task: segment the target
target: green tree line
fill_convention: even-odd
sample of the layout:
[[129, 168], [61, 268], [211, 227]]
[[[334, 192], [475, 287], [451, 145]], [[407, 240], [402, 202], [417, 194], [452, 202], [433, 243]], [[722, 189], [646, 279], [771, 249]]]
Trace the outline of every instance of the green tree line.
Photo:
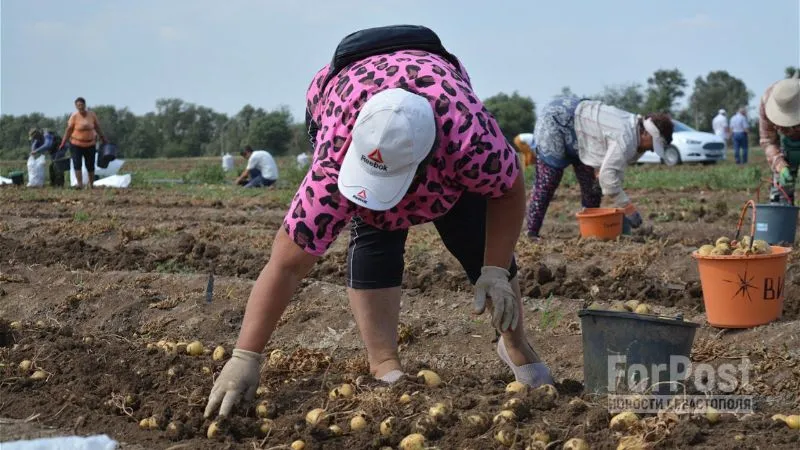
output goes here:
[[[218, 155], [228, 152], [235, 153], [246, 144], [271, 151], [275, 155], [294, 154], [311, 150], [303, 122], [294, 119], [286, 106], [270, 111], [247, 104], [232, 117], [207, 107], [186, 102], [176, 97], [156, 100], [155, 110], [139, 116], [126, 109], [111, 105], [99, 105], [91, 107], [97, 114], [106, 135], [126, 158], [185, 157]], [[731, 116], [738, 109], [760, 98], [747, 88], [743, 81], [725, 71], [713, 71], [695, 79], [686, 107], [678, 108], [677, 103], [687, 95], [689, 84], [679, 69], [659, 69], [648, 78], [646, 84], [634, 83], [606, 86], [602, 92], [582, 97], [602, 100], [609, 104], [634, 113], [667, 112], [677, 119], [702, 131], [711, 131], [711, 120], [720, 108], [725, 108]], [[1, 115], [0, 120], [0, 159], [25, 159], [29, 153], [28, 130], [33, 127], [49, 128], [63, 135], [68, 114], [57, 117], [46, 117], [38, 112], [24, 115]], [[484, 100], [486, 107], [497, 119], [509, 142], [519, 133], [532, 132], [536, 121], [535, 102], [529, 97], [514, 93], [499, 93]], [[753, 125], [752, 139], [757, 140], [757, 110], [751, 110], [749, 117]], [[789, 77], [799, 68], [787, 67], [785, 76]], [[570, 87], [563, 87], [561, 94], [572, 94]]]

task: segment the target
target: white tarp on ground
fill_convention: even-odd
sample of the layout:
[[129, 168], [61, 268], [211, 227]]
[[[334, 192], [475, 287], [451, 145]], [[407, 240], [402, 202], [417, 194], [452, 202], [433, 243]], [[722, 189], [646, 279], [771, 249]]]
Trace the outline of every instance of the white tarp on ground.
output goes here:
[[13, 184], [13, 182], [11, 179], [0, 176], [0, 185], [9, 184]]
[[118, 443], [106, 435], [97, 435], [93, 436], [85, 437], [74, 436], [36, 439], [32, 440], [23, 440], [0, 443], [0, 447], [4, 450], [49, 450], [53, 449], [66, 450], [114, 450], [118, 448]]
[[[95, 153], [95, 175], [102, 178], [112, 176], [117, 174], [125, 161], [121, 159], [116, 159], [110, 162], [106, 168], [101, 168], [97, 166], [97, 161], [98, 157]], [[70, 183], [72, 187], [77, 186], [77, 180], [73, 163], [70, 158]], [[82, 177], [84, 185], [88, 184], [88, 173], [85, 164], [82, 164]]]
[[122, 188], [126, 188], [130, 185], [131, 179], [131, 174], [125, 174], [123, 175], [114, 175], [100, 179], [94, 182], [93, 186], [106, 187]]

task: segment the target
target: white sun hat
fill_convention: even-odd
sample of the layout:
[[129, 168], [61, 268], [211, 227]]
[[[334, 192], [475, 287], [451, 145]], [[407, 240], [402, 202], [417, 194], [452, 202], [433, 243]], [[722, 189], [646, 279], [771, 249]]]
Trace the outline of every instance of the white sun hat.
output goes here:
[[765, 111], [768, 119], [776, 125], [783, 127], [791, 127], [800, 125], [800, 79], [798, 79], [800, 71], [796, 71], [792, 78], [782, 80], [775, 84], [765, 105]]
[[435, 141], [436, 131], [433, 109], [426, 98], [399, 88], [393, 88], [377, 93], [366, 102], [357, 119], [352, 132], [352, 139], [342, 164], [338, 179], [339, 190], [351, 202], [372, 210], [385, 211], [397, 205], [407, 193], [419, 165], [429, 154]]

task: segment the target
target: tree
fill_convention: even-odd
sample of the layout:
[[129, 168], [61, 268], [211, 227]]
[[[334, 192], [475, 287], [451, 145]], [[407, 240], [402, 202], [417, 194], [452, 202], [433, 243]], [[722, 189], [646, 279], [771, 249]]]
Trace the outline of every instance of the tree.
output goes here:
[[792, 78], [796, 72], [797, 73], [800, 74], [800, 66], [797, 67], [789, 66], [785, 68], [785, 77], [788, 78]]
[[644, 108], [644, 95], [642, 92], [641, 85], [637, 83], [630, 83], [628, 84], [614, 85], [605, 87], [603, 93], [595, 96], [596, 99], [602, 101], [607, 104], [632, 113], [641, 114]]
[[648, 86], [646, 93], [646, 99], [644, 108], [647, 113], [653, 112], [672, 113], [676, 102], [680, 98], [684, 96], [684, 90], [687, 86], [687, 82], [682, 73], [678, 69], [666, 70], [662, 69], [654, 72], [654, 74], [647, 80]]
[[514, 137], [521, 133], [529, 133], [533, 132], [536, 118], [535, 113], [535, 102], [529, 97], [520, 96], [515, 90], [511, 96], [504, 93], [500, 93], [484, 100], [484, 105], [489, 112], [494, 116], [503, 134], [509, 142], [512, 142]]
[[753, 96], [741, 79], [733, 77], [727, 71], [711, 71], [705, 78], [701, 77], [696, 78], [694, 84], [694, 90], [689, 100], [689, 110], [686, 114], [693, 119], [696, 128], [703, 131], [712, 131], [711, 123], [720, 108], [724, 108], [731, 115], [740, 108], [747, 105]]
[[279, 110], [268, 113], [261, 117], [257, 117], [252, 120], [248, 136], [248, 143], [255, 149], [268, 149], [274, 155], [281, 155], [287, 153], [292, 136], [292, 118], [288, 108], [284, 107]]

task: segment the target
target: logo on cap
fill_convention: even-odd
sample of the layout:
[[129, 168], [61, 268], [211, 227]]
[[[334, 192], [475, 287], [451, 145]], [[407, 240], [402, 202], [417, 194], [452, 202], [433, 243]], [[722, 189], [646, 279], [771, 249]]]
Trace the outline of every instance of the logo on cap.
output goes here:
[[366, 190], [363, 189], [357, 193], [354, 197], [354, 198], [363, 202], [366, 203], [367, 193], [366, 195]]
[[388, 171], [387, 167], [384, 163], [380, 150], [376, 148], [370, 153], [365, 157], [362, 153], [361, 157], [361, 161], [375, 168], [384, 171]]

